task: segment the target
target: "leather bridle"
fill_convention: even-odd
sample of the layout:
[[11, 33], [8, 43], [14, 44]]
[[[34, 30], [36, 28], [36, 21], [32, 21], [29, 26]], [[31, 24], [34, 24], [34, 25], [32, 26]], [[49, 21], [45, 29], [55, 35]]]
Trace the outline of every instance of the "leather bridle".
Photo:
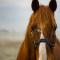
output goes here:
[[38, 47], [40, 43], [46, 43], [47, 44], [49, 48], [53, 48], [54, 47], [54, 43], [53, 45], [48, 39], [41, 39], [33, 41], [33, 44], [36, 49]]

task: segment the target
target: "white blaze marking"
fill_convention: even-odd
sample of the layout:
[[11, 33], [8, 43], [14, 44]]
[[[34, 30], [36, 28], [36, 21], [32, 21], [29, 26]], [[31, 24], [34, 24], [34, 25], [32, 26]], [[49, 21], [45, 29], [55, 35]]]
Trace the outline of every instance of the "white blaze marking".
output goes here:
[[47, 56], [46, 49], [46, 43], [40, 43], [39, 48], [39, 60], [47, 60]]
[[[39, 60], [47, 60], [47, 56], [46, 47], [46, 43], [42, 42], [41, 42], [39, 46]], [[40, 39], [44, 39], [43, 33], [41, 31], [41, 34]]]
[[44, 39], [44, 35], [43, 34], [41, 30], [41, 32], [40, 39]]

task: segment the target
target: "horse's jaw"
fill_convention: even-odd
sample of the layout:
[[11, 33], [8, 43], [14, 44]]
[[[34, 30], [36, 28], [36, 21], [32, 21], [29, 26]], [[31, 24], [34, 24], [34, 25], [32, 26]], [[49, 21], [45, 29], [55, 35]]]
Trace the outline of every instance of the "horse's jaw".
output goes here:
[[39, 60], [47, 60], [47, 56], [46, 47], [46, 43], [42, 43], [44, 42], [40, 43], [39, 48]]

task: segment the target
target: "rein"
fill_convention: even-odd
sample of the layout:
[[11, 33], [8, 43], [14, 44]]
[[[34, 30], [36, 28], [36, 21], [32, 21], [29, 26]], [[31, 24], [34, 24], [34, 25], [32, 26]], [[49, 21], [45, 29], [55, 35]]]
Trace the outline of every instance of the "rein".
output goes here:
[[45, 43], [50, 47], [48, 48], [53, 48], [54, 47], [54, 43], [53, 45], [48, 39], [42, 39], [34, 41], [33, 40], [33, 44], [36, 49], [38, 47], [40, 43]]

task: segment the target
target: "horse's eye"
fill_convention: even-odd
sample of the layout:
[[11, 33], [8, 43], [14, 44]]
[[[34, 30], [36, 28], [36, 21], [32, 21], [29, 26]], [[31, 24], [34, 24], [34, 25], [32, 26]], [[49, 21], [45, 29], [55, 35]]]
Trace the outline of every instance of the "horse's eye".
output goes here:
[[33, 27], [32, 30], [32, 32], [40, 32], [40, 29], [39, 29], [35, 27]]
[[38, 32], [38, 29], [34, 29], [31, 31], [35, 32]]
[[54, 28], [54, 30], [55, 32], [57, 28], [57, 24]]

